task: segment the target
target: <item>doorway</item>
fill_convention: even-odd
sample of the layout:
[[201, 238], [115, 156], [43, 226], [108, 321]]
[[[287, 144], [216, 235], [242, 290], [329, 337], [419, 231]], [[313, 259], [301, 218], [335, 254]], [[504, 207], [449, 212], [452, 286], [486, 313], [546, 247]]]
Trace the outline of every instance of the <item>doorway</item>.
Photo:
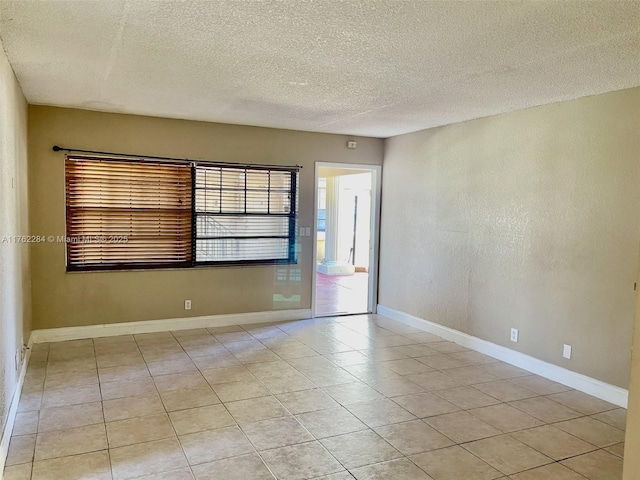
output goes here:
[[315, 172], [316, 202], [314, 229], [314, 279], [312, 304], [314, 317], [370, 313], [375, 313], [377, 285], [377, 249], [381, 166], [317, 163]]

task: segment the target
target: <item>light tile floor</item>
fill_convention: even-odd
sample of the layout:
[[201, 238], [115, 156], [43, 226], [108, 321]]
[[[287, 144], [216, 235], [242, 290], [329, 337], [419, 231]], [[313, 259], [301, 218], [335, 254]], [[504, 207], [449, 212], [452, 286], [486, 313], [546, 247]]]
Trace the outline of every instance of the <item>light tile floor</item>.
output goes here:
[[329, 479], [540, 480], [615, 480], [621, 477], [626, 410], [428, 334], [377, 315], [364, 315], [261, 325], [168, 332], [34, 345], [4, 474], [6, 480], [104, 479], [193, 480]]

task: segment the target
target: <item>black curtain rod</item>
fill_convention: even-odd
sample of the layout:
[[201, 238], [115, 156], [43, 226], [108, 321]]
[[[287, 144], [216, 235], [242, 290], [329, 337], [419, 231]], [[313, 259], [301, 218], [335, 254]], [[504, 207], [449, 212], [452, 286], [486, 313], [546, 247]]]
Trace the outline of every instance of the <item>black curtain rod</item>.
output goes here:
[[79, 153], [114, 156], [156, 160], [165, 161], [178, 161], [199, 163], [208, 164], [225, 165], [239, 167], [252, 167], [265, 168], [270, 167], [279, 168], [302, 169], [302, 165], [278, 165], [256, 164], [243, 163], [223, 162], [207, 160], [195, 160], [186, 158], [168, 157], [145, 155], [129, 154], [110, 152], [77, 149], [67, 148], [55, 145], [52, 148], [53, 152], [64, 151], [71, 153]]

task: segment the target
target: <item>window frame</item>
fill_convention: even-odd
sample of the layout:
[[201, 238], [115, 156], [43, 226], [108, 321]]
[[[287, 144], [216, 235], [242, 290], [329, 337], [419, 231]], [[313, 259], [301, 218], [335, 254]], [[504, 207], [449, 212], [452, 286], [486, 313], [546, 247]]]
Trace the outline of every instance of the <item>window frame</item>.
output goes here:
[[[298, 168], [253, 165], [241, 166], [231, 166], [227, 164], [203, 163], [194, 163], [192, 172], [192, 219], [193, 223], [192, 234], [193, 245], [192, 249], [194, 266], [198, 267], [211, 266], [237, 266], [260, 265], [288, 265], [297, 264], [296, 238], [297, 228], [298, 182]], [[244, 212], [197, 212], [197, 206], [196, 190], [201, 189], [196, 186], [196, 176], [198, 168], [226, 169], [233, 170], [245, 171], [244, 200]], [[197, 261], [197, 239], [204, 240], [215, 238], [226, 238], [239, 239], [248, 238], [257, 239], [274, 238], [287, 239], [288, 258], [208, 261]], [[198, 216], [217, 216], [254, 217], [273, 217], [288, 218], [288, 235], [284, 236], [267, 235], [263, 236], [233, 236], [225, 237], [197, 236], [197, 224]], [[246, 182], [246, 175], [248, 171], [285, 172], [290, 173], [289, 206], [289, 213], [271, 213], [268, 205], [267, 213], [249, 213], [246, 208], [248, 188]], [[221, 183], [219, 190], [223, 192], [224, 188]], [[270, 187], [267, 191], [271, 192]]]

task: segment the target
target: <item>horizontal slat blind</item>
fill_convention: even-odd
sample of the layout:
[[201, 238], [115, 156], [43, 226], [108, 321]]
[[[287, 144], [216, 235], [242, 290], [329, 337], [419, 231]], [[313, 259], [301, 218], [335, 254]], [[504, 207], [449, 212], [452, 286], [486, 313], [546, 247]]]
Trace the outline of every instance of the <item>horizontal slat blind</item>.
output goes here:
[[192, 258], [192, 243], [191, 239], [192, 221], [191, 168], [188, 164], [156, 163], [148, 161], [124, 160], [120, 159], [68, 156], [65, 163], [66, 177], [67, 238], [67, 265], [70, 270], [92, 269], [123, 266], [159, 266], [190, 265]]
[[296, 202], [296, 172], [287, 169], [210, 166], [197, 165], [195, 169], [196, 263], [253, 262], [292, 262], [294, 253]]

